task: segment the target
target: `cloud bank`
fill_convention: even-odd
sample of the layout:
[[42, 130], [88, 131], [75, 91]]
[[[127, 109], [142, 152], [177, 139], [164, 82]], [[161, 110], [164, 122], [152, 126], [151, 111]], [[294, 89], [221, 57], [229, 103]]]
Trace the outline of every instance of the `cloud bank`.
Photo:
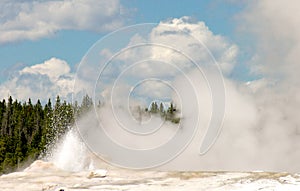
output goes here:
[[54, 98], [58, 95], [62, 96], [62, 98], [70, 100], [73, 87], [74, 74], [72, 74], [69, 66], [66, 61], [56, 58], [52, 58], [42, 63], [31, 66], [26, 67], [21, 70], [17, 72], [7, 81], [0, 85], [0, 94], [3, 98], [7, 98], [7, 96], [11, 96], [16, 99], [24, 101], [30, 98], [34, 101], [38, 101], [36, 100], [39, 99], [44, 102], [49, 98]]
[[57, 0], [53, 1], [24, 1], [12, 0], [14, 1], [5, 0], [0, 2], [0, 43], [6, 43], [23, 40], [35, 40], [53, 35], [60, 30], [86, 30], [100, 32], [107, 32], [118, 28], [123, 25], [122, 15], [125, 9], [122, 6], [118, 0], [113, 0], [109, 1], [103, 0], [67, 0], [61, 1]]

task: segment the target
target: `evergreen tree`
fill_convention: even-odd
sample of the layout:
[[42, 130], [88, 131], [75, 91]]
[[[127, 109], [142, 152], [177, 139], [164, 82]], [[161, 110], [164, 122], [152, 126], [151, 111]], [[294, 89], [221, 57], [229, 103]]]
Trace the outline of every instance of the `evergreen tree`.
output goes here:
[[165, 113], [163, 103], [161, 101], [159, 109], [161, 117], [162, 115], [163, 117]]
[[153, 113], [157, 113], [158, 111], [158, 107], [157, 102], [152, 102], [151, 105], [150, 112]]
[[83, 98], [80, 109], [80, 115], [83, 114], [87, 113], [88, 111], [92, 109], [93, 105], [93, 101], [92, 98], [91, 98], [86, 94]]

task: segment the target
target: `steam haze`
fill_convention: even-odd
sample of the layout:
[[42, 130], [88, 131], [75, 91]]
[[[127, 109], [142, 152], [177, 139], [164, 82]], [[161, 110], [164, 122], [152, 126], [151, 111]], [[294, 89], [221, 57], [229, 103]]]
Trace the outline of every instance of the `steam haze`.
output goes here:
[[181, 166], [188, 169], [229, 170], [255, 170], [299, 172], [300, 167], [299, 163], [300, 153], [300, 124], [298, 115], [300, 106], [299, 91], [299, 72], [300, 66], [299, 62], [300, 42], [299, 30], [300, 28], [299, 9], [300, 5], [298, 1], [293, 1], [288, 3], [281, 1], [256, 1], [248, 4], [248, 8], [240, 16], [239, 22], [242, 24], [238, 31], [251, 36], [250, 38], [254, 40], [250, 45], [254, 53], [253, 58], [248, 62], [250, 70], [253, 75], [262, 76], [256, 80], [245, 83], [242, 83], [225, 77], [226, 95], [226, 110], [223, 128], [215, 144], [208, 153], [202, 156], [195, 156], [192, 164], [189, 156], [198, 145], [199, 139], [195, 139], [190, 148], [182, 156], [178, 157], [178, 162], [174, 161], [174, 166]]
[[[187, 17], [164, 22], [164, 24], [186, 30], [191, 35], [205, 44], [213, 55], [217, 55], [216, 59], [219, 64], [224, 75], [226, 98], [225, 116], [222, 129], [211, 149], [203, 155], [199, 155], [199, 150], [211, 119], [212, 109], [212, 103], [209, 87], [199, 71], [192, 68], [185, 73], [195, 83], [196, 96], [199, 103], [198, 113], [200, 118], [196, 134], [188, 148], [175, 159], [160, 168], [171, 170], [231, 170], [245, 171], [249, 170], [284, 171], [296, 172], [300, 170], [300, 165], [297, 161], [300, 157], [300, 131], [298, 115], [299, 104], [299, 81], [297, 73], [299, 67], [297, 54], [300, 50], [299, 46], [300, 38], [297, 32], [300, 27], [295, 4], [291, 10], [296, 13], [286, 14], [289, 6], [281, 2], [266, 1], [249, 4], [245, 12], [241, 13], [241, 27], [238, 32], [250, 35], [254, 43], [250, 45], [254, 53], [252, 58], [247, 63], [252, 75], [258, 76], [254, 81], [243, 82], [229, 78], [237, 61], [238, 47], [225, 39], [212, 33], [201, 23], [191, 23]], [[180, 44], [181, 40], [189, 43], [183, 34], [163, 35], [165, 29], [159, 26], [151, 32], [151, 41], [169, 44]], [[188, 119], [195, 117], [195, 104], [182, 104], [184, 109], [182, 127], [183, 131], [194, 124], [185, 124]], [[173, 62], [177, 60], [183, 61], [179, 57], [171, 56], [172, 52], [166, 52], [153, 48], [151, 54], [152, 58], [163, 58], [167, 63], [171, 57]], [[148, 53], [141, 48], [133, 54], [134, 58], [130, 56], [130, 51], [120, 59], [129, 60], [133, 62], [141, 59], [135, 55], [143, 57]], [[172, 85], [177, 89], [189, 92], [182, 81], [183, 75], [177, 75]], [[206, 58], [194, 51], [190, 45], [183, 48], [197, 60]], [[189, 95], [180, 94], [181, 100], [189, 99]], [[135, 36], [134, 42], [142, 41], [142, 37]], [[132, 142], [132, 138], [122, 140]], [[208, 69], [205, 74], [210, 76]], [[243, 27], [251, 30], [244, 31]], [[176, 43], [171, 39], [177, 38]], [[163, 73], [167, 69], [158, 71]], [[279, 27], [277, 21], [281, 21]], [[159, 37], [154, 36], [159, 33]], [[186, 64], [184, 67], [190, 68]]]
[[[125, 28], [123, 34], [119, 37], [120, 30], [109, 35], [97, 42], [99, 46], [93, 46], [77, 66], [77, 73], [73, 72], [68, 63], [64, 60], [53, 57], [36, 65], [25, 67], [0, 85], [1, 96], [5, 97], [9, 94], [20, 100], [25, 100], [30, 96], [35, 100], [44, 96], [44, 101], [59, 94], [70, 102], [73, 93], [73, 101], [81, 101], [83, 94], [91, 95], [96, 104], [99, 99], [103, 105], [101, 109], [95, 109], [84, 118], [76, 122], [83, 141], [88, 148], [108, 161], [123, 167], [149, 168], [153, 166], [159, 169], [170, 170], [208, 170], [249, 171], [255, 170], [300, 172], [300, 122], [299, 118], [300, 98], [299, 58], [300, 48], [300, 2], [295, 0], [287, 2], [275, 0], [245, 2], [246, 8], [236, 15], [236, 34], [246, 39], [235, 42], [222, 35], [216, 34], [202, 21], [198, 21], [187, 16], [165, 20], [155, 25], [146, 24]], [[30, 31], [8, 38], [4, 38], [10, 31], [6, 28], [0, 27], [4, 35], [0, 35], [0, 43], [8, 43], [15, 40], [38, 39], [64, 29], [74, 30], [79, 28], [94, 31], [106, 31], [123, 25], [123, 20], [114, 14], [120, 8], [119, 1], [114, 1], [112, 12], [105, 13], [110, 17], [111, 25], [93, 27], [82, 22], [71, 25], [64, 25], [65, 20], [59, 20], [59, 25], [50, 26], [50, 32], [40, 32], [39, 26], [32, 26], [39, 35]], [[169, 102], [173, 100], [180, 112], [181, 121], [179, 125], [168, 123], [154, 117], [147, 123], [143, 124], [136, 121], [129, 109], [139, 106], [148, 107], [151, 101]], [[201, 145], [210, 130], [210, 125], [217, 111], [218, 115], [224, 113], [218, 120], [220, 124], [214, 131], [216, 140], [209, 138], [211, 144], [207, 152], [200, 154]], [[254, 80], [232, 78], [240, 72], [237, 68], [241, 66], [248, 71], [247, 76]], [[69, 143], [63, 147], [86, 153], [86, 148], [75, 149]], [[163, 149], [149, 154], [145, 150], [158, 147]], [[85, 20], [89, 20], [102, 14], [87, 14]], [[18, 27], [19, 19], [11, 19], [10, 24]], [[158, 131], [150, 136], [138, 134], [155, 131], [157, 127]], [[46, 9], [44, 3], [36, 3], [35, 6], [41, 6]], [[48, 3], [53, 7], [60, 2]], [[105, 142], [106, 138], [115, 139], [110, 142]], [[63, 160], [64, 165], [74, 166]], [[34, 12], [28, 16], [36, 16], [38, 12]], [[130, 153], [128, 148], [138, 151]], [[82, 145], [76, 136], [76, 143]], [[87, 10], [95, 10], [90, 5]], [[44, 19], [36, 19], [45, 24]], [[99, 122], [103, 128], [99, 130]], [[82, 160], [90, 160], [88, 156]], [[165, 142], [167, 147], [161, 147]], [[251, 56], [242, 58], [246, 54]], [[219, 71], [223, 74], [221, 79]], [[125, 150], [118, 146], [124, 146]]]

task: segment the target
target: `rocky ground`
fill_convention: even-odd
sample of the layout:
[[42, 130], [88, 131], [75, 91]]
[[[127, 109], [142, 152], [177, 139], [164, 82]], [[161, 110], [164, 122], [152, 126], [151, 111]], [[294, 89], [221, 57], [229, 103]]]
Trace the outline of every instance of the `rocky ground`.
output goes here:
[[51, 163], [40, 161], [36, 161], [29, 167], [23, 171], [2, 175], [0, 178], [0, 190], [5, 191], [22, 191], [26, 190], [33, 191], [60, 191], [111, 190], [188, 190], [204, 190], [209, 191], [216, 190], [240, 190], [246, 191], [258, 190], [262, 191], [267, 190], [300, 190], [300, 175], [296, 174], [267, 172], [178, 172], [144, 171], [133, 171], [121, 169], [117, 169], [105, 170], [101, 169], [88, 171], [74, 172], [68, 172], [60, 170]]

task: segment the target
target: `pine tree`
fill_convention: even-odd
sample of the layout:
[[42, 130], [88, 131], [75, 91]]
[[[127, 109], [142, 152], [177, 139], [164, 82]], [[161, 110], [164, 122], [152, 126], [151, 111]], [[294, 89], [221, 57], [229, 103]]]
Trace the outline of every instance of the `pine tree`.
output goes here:
[[83, 98], [80, 109], [80, 115], [84, 114], [91, 110], [93, 106], [93, 102], [92, 98], [91, 98], [86, 94]]
[[45, 149], [48, 144], [50, 144], [54, 137], [54, 133], [52, 128], [51, 125], [52, 120], [53, 116], [53, 112], [51, 100], [49, 99], [47, 104], [45, 106], [43, 112], [44, 118], [42, 131], [41, 146], [42, 152]]
[[161, 101], [159, 109], [161, 117], [162, 116], [166, 115], [165, 114], [163, 103]]
[[12, 111], [11, 106], [12, 108], [12, 97], [10, 96], [8, 100], [8, 102], [6, 106], [5, 111], [3, 114], [2, 122], [1, 135], [7, 135], [9, 130], [10, 123], [10, 119]]
[[152, 102], [151, 105], [150, 112], [153, 113], [157, 113], [158, 111], [158, 107], [157, 102]]

